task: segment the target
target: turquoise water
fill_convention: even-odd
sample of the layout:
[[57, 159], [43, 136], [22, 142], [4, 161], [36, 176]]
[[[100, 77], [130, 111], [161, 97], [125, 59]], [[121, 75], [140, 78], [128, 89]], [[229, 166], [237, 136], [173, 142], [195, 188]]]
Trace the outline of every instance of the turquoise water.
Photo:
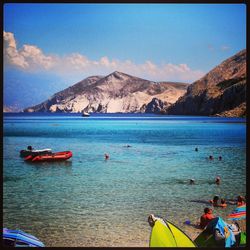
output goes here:
[[[190, 235], [192, 228], [183, 225], [184, 221], [189, 220], [194, 224], [198, 219], [207, 205], [203, 202], [210, 200], [215, 195], [228, 199], [233, 199], [239, 195], [246, 195], [246, 124], [244, 119], [234, 118], [189, 117], [179, 116], [136, 115], [112, 114], [94, 115], [86, 118], [76, 114], [6, 114], [4, 118], [3, 159], [3, 226], [12, 229], [21, 229], [36, 236], [48, 246], [148, 246], [150, 231], [147, 218], [151, 212], [173, 222]], [[35, 148], [51, 148], [54, 152], [69, 150], [73, 151], [73, 157], [68, 162], [29, 164], [19, 157], [19, 151], [31, 144]], [[214, 214], [225, 218], [235, 207], [230, 204], [226, 209], [214, 208]], [[221, 176], [223, 182], [219, 186], [214, 184], [214, 180], [217, 175]], [[189, 185], [189, 178], [195, 178], [196, 185]], [[110, 154], [110, 159], [105, 161], [104, 153]], [[215, 156], [213, 161], [206, 159], [210, 155]], [[218, 155], [222, 155], [222, 161], [218, 160]], [[194, 151], [198, 146], [199, 152]]]

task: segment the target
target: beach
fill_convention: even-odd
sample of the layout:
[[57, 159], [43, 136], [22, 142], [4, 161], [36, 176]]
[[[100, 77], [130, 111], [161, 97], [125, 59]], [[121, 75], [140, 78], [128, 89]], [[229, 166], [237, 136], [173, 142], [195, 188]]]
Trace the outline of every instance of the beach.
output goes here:
[[[246, 120], [239, 118], [168, 116], [141, 114], [102, 114], [83, 117], [79, 114], [10, 114], [4, 116], [3, 161], [3, 226], [12, 229], [21, 229], [36, 236], [48, 247], [90, 247], [105, 247], [120, 246], [145, 247], [149, 245], [150, 228], [147, 221], [148, 215], [152, 213], [172, 222], [194, 239], [200, 231], [183, 223], [188, 219], [194, 225], [203, 213], [204, 208], [211, 205], [208, 201], [216, 195], [227, 200], [246, 194]], [[72, 158], [64, 162], [34, 164], [26, 162], [19, 155], [20, 149], [24, 149], [29, 145], [37, 148], [50, 148], [55, 152], [71, 150], [73, 154]], [[225, 209], [213, 207], [214, 214], [224, 219], [237, 206], [229, 204]], [[215, 185], [215, 176], [221, 176], [221, 185]], [[195, 185], [188, 184], [191, 178], [195, 179]], [[105, 153], [109, 154], [109, 159], [105, 160]], [[213, 155], [214, 159], [209, 161], [209, 155]], [[222, 155], [222, 160], [217, 159]]]

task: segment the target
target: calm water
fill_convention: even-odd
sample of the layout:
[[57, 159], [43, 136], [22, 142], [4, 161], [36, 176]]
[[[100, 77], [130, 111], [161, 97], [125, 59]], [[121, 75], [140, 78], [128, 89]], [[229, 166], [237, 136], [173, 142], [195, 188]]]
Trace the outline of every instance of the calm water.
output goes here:
[[[3, 226], [12, 229], [21, 229], [36, 236], [48, 246], [148, 246], [149, 242], [150, 228], [147, 222], [147, 217], [151, 213], [170, 220], [189, 234], [190, 226], [184, 226], [183, 222], [189, 219], [194, 224], [201, 215], [206, 204], [202, 202], [211, 199], [215, 194], [230, 200], [239, 195], [246, 195], [246, 124], [244, 119], [145, 115], [96, 115], [86, 118], [76, 114], [61, 115], [21, 114], [5, 114], [4, 118], [3, 159]], [[56, 151], [72, 150], [73, 156], [68, 162], [35, 164], [28, 163], [19, 157], [19, 150], [24, 149], [30, 144], [35, 148], [50, 148]], [[235, 208], [232, 204], [225, 209], [215, 208], [214, 213], [224, 218]], [[214, 185], [215, 175], [220, 175], [222, 179], [221, 185]], [[189, 185], [189, 178], [195, 178], [196, 185]], [[104, 161], [104, 153], [110, 154], [110, 160]], [[212, 154], [215, 159], [211, 161], [206, 158]], [[218, 155], [222, 155], [222, 161], [218, 160]], [[195, 147], [200, 148], [197, 153]], [[128, 144], [132, 147], [124, 147]]]

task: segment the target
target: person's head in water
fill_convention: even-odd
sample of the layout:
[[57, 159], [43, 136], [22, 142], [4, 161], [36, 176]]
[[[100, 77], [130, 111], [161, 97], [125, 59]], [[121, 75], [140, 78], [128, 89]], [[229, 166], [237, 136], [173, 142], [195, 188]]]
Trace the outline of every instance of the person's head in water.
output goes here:
[[226, 200], [222, 198], [221, 200], [221, 204], [222, 206], [226, 206]]
[[27, 148], [28, 150], [32, 150], [33, 149], [32, 146], [28, 146]]
[[238, 205], [242, 205], [245, 204], [245, 198], [242, 196], [238, 196], [237, 199], [237, 203]]
[[198, 151], [198, 148], [196, 146], [195, 151]]
[[190, 179], [189, 184], [194, 184], [195, 182], [195, 180], [194, 179]]
[[218, 175], [215, 179], [215, 183], [219, 185], [221, 181], [221, 179]]
[[217, 159], [222, 160], [222, 156], [218, 156], [220, 157]]
[[215, 195], [212, 200], [209, 201], [210, 203], [214, 205], [218, 205], [219, 197], [218, 195]]
[[213, 160], [213, 156], [211, 154], [209, 157], [210, 160]]
[[105, 156], [105, 160], [108, 160], [109, 159], [109, 155], [107, 154], [103, 155]]
[[216, 204], [217, 204], [219, 200], [219, 195], [218, 197], [217, 195], [213, 197], [213, 203]]

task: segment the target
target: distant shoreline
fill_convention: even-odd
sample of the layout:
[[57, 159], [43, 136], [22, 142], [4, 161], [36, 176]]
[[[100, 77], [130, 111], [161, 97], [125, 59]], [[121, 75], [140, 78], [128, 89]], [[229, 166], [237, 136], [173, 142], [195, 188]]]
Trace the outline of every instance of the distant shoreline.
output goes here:
[[[92, 115], [99, 115], [97, 116], [106, 115], [150, 115], [154, 116], [154, 115], [158, 116], [173, 117], [206, 117], [217, 118], [215, 117], [222, 118], [239, 118], [246, 119], [246, 116], [241, 116], [243, 117], [237, 116], [229, 116], [211, 115], [208, 116], [204, 115], [176, 115], [170, 114], [172, 115], [157, 113], [131, 113], [133, 112], [127, 113], [118, 112], [114, 113], [89, 113]], [[3, 112], [3, 114], [30, 114], [30, 115], [35, 114], [54, 115], [52, 114], [59, 115], [81, 115], [81, 113], [79, 112], [26, 112], [20, 111], [18, 112]]]

